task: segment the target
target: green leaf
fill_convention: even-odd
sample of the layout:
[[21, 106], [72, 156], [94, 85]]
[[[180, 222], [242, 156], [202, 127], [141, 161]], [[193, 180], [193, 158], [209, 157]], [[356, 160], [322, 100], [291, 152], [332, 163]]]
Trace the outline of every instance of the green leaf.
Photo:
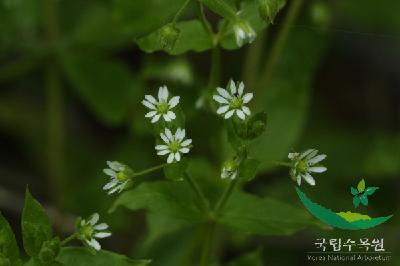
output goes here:
[[96, 254], [91, 253], [88, 249], [84, 248], [62, 248], [58, 257], [57, 260], [62, 263], [66, 266], [86, 266], [90, 265], [101, 266], [145, 266], [150, 264], [151, 260], [133, 260], [125, 256], [117, 254], [112, 252], [106, 251], [101, 250], [100, 252], [96, 252]]
[[364, 192], [365, 188], [365, 182], [363, 178], [361, 181], [360, 180], [357, 186], [357, 189], [359, 193], [360, 193]]
[[368, 206], [368, 199], [366, 195], [364, 194], [360, 196], [359, 197], [359, 198], [361, 202], [364, 206]]
[[72, 53], [66, 51], [61, 54], [62, 63], [68, 78], [72, 84], [75, 91], [82, 100], [90, 107], [100, 120], [109, 125], [118, 125], [122, 123], [131, 107], [131, 102], [133, 98], [138, 99], [139, 85], [138, 82], [130, 72], [127, 66], [119, 62], [97, 56], [92, 54]]
[[[251, 151], [254, 158], [263, 158], [263, 162], [268, 162], [279, 161], [287, 157], [288, 151], [293, 147], [300, 137], [306, 121], [310, 99], [310, 91], [315, 73], [320, 61], [321, 55], [323, 54], [326, 37], [309, 31], [290, 31], [290, 35], [272, 72], [268, 74], [267, 78], [257, 82], [256, 89], [254, 93], [255, 109], [259, 108], [265, 110], [268, 115], [268, 133], [262, 135], [251, 144]], [[259, 167], [263, 170], [267, 170], [276, 167], [273, 163], [265, 163]], [[307, 54], [307, 60], [304, 60], [304, 54]]]
[[353, 187], [351, 187], [351, 194], [354, 196], [359, 194], [357, 193], [359, 193], [357, 189]]
[[171, 21], [173, 17], [178, 11], [186, 0], [133, 0], [117, 0], [113, 1], [113, 13], [114, 17], [118, 22], [123, 31], [130, 35], [134, 38], [151, 32]]
[[368, 197], [369, 196], [375, 193], [376, 190], [380, 188], [378, 187], [368, 187], [365, 189], [365, 193]]
[[354, 196], [353, 199], [353, 204], [356, 209], [359, 205], [360, 203], [360, 201], [359, 196]]
[[19, 248], [18, 248], [14, 234], [9, 224], [0, 212], [0, 255], [2, 255], [11, 262], [11, 265], [17, 265], [19, 262]]
[[266, 198], [262, 198], [249, 194], [240, 191], [236, 191], [229, 200], [225, 210], [220, 218], [218, 218], [218, 222], [233, 229], [252, 234], [269, 235], [289, 235], [308, 226], [316, 226], [318, 222], [311, 218], [309, 214], [305, 210], [299, 209], [274, 199]]
[[256, 175], [257, 174], [257, 170], [260, 164], [260, 161], [252, 158], [248, 158], [240, 165], [239, 172], [239, 177], [247, 181], [249, 181], [253, 179]]
[[203, 217], [202, 213], [196, 207], [196, 202], [190, 187], [184, 182], [177, 182], [157, 181], [159, 182], [143, 183], [133, 189], [125, 192], [115, 201], [110, 211], [113, 212], [117, 207], [122, 206], [131, 210], [145, 209], [152, 213], [156, 213], [160, 215], [171, 217], [184, 221], [188, 224], [195, 223], [202, 221]]
[[232, 4], [232, 2], [224, 0], [200, 0], [204, 5], [214, 12], [220, 15], [225, 18], [232, 20], [237, 20], [236, 9]]
[[230, 266], [263, 266], [264, 264], [262, 258], [262, 253], [261, 249], [258, 249], [258, 250], [250, 252], [248, 252], [235, 259], [227, 265]]
[[[179, 36], [172, 50], [167, 50], [167, 52], [173, 55], [183, 54], [189, 51], [194, 51], [199, 52], [204, 51], [213, 47], [212, 41], [210, 35], [204, 28], [199, 20], [190, 20], [192, 21], [177, 22], [176, 27], [180, 30]], [[160, 33], [160, 28], [154, 32], [144, 37], [137, 40], [139, 48], [148, 53], [150, 53], [163, 50], [160, 41], [159, 37]]]
[[33, 198], [28, 189], [27, 188], [25, 196], [25, 203], [22, 215], [22, 219], [21, 223], [22, 227], [22, 236], [23, 240], [24, 248], [27, 254], [32, 257], [38, 255], [44, 242], [52, 239], [53, 234], [51, 224], [46, 212], [44, 208], [40, 204], [40, 203]]
[[251, 116], [245, 123], [235, 124], [235, 131], [238, 136], [243, 139], [248, 140], [252, 140], [262, 135], [265, 131], [267, 123], [267, 116], [265, 112], [260, 112], [256, 114]]
[[165, 176], [168, 179], [178, 181], [183, 179], [184, 178], [184, 174], [188, 166], [187, 160], [186, 159], [182, 159], [181, 161], [169, 164], [168, 164], [163, 168]]

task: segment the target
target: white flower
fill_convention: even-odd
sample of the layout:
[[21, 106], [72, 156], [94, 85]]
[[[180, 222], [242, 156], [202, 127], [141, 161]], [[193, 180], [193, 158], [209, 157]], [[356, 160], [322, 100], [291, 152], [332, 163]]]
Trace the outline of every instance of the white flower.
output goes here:
[[251, 26], [246, 20], [241, 20], [236, 22], [233, 26], [233, 30], [234, 32], [237, 45], [240, 47], [245, 43], [247, 42], [249, 43], [253, 42], [256, 37], [256, 33]]
[[292, 162], [292, 167], [290, 171], [290, 175], [292, 179], [296, 181], [299, 186], [301, 185], [301, 180], [302, 178], [308, 183], [313, 186], [315, 185], [315, 181], [313, 177], [312, 177], [310, 173], [320, 173], [324, 172], [328, 169], [324, 166], [317, 164], [326, 158], [325, 154], [316, 155], [318, 154], [318, 150], [313, 149], [309, 149], [302, 153], [289, 153], [288, 157]]
[[219, 95], [213, 95], [213, 99], [218, 102], [220, 106], [217, 110], [217, 114], [224, 114], [224, 118], [228, 119], [235, 113], [240, 119], [244, 120], [246, 116], [251, 114], [250, 110], [245, 104], [249, 103], [253, 97], [253, 93], [244, 93], [244, 86], [243, 82], [240, 82], [237, 89], [234, 82], [230, 79], [229, 86], [229, 91], [220, 87], [217, 88]]
[[169, 94], [167, 87], [164, 86], [159, 88], [158, 95], [158, 101], [151, 95], [145, 95], [145, 100], [142, 101], [142, 104], [152, 110], [144, 116], [151, 119], [151, 123], [156, 123], [161, 117], [167, 122], [173, 121], [176, 117], [175, 113], [170, 110], [179, 104], [180, 96], [175, 96], [168, 100]]
[[103, 169], [103, 172], [110, 177], [110, 181], [103, 187], [103, 190], [108, 190], [108, 194], [112, 194], [116, 192], [120, 193], [130, 181], [130, 177], [132, 173], [131, 169], [125, 165], [116, 161], [107, 161], [107, 166], [108, 164], [109, 168]]
[[222, 168], [221, 175], [221, 177], [222, 179], [229, 178], [232, 180], [236, 178], [238, 173], [238, 165], [236, 161], [234, 160], [230, 160], [225, 162]]
[[171, 129], [165, 128], [163, 133], [160, 134], [161, 139], [163, 140], [165, 144], [157, 145], [155, 147], [158, 155], [163, 156], [169, 154], [167, 159], [167, 163], [172, 163], [176, 161], [181, 161], [181, 154], [187, 154], [190, 150], [190, 144], [192, 143], [192, 139], [185, 139], [185, 129], [178, 128], [173, 136]]
[[77, 237], [86, 245], [92, 248], [97, 251], [101, 250], [101, 246], [96, 239], [100, 239], [108, 237], [112, 235], [111, 232], [107, 231], [108, 227], [107, 223], [102, 223], [96, 224], [99, 220], [99, 214], [94, 213], [86, 220], [79, 218], [76, 225], [76, 229]]

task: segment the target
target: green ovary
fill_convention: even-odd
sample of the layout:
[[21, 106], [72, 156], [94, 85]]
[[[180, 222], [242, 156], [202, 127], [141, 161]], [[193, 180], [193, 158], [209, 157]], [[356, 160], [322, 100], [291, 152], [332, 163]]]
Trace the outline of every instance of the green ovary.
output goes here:
[[308, 165], [305, 161], [301, 161], [296, 165], [296, 169], [298, 173], [305, 173], [307, 171]]
[[87, 225], [83, 227], [81, 231], [81, 234], [86, 238], [91, 238], [93, 233], [93, 228], [89, 225]]
[[116, 176], [116, 178], [120, 181], [124, 181], [128, 179], [127, 174], [126, 176], [123, 172], [119, 172]]
[[180, 148], [180, 143], [179, 143], [175, 141], [171, 142], [169, 145], [169, 149], [174, 153], [178, 152]]
[[243, 103], [244, 102], [240, 99], [236, 97], [235, 97], [231, 99], [230, 105], [231, 109], [240, 109], [242, 107]]
[[166, 114], [168, 112], [169, 108], [168, 104], [164, 102], [161, 102], [157, 107], [157, 111], [161, 114]]

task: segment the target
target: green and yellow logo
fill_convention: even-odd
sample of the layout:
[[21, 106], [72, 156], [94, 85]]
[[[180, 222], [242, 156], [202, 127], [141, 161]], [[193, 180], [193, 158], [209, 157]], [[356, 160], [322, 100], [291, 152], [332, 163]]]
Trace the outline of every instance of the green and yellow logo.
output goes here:
[[[348, 230], [359, 230], [373, 228], [389, 220], [393, 215], [378, 217], [373, 218], [367, 215], [348, 211], [346, 212], [335, 212], [314, 202], [301, 190], [299, 186], [296, 186], [296, 191], [300, 200], [310, 213], [323, 222], [333, 227]], [[361, 205], [368, 206], [369, 199], [380, 187], [366, 187], [365, 180], [363, 179], [358, 183], [357, 188], [351, 187], [350, 191], [353, 197], [353, 204], [356, 209]]]

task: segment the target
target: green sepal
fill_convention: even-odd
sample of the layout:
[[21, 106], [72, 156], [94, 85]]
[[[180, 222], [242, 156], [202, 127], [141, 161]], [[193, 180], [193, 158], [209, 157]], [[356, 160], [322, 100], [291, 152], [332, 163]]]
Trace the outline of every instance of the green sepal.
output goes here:
[[244, 180], [249, 181], [255, 178], [256, 174], [257, 174], [257, 170], [260, 164], [260, 161], [256, 159], [250, 158], [248, 158], [243, 161], [239, 168], [239, 177], [243, 179]]

